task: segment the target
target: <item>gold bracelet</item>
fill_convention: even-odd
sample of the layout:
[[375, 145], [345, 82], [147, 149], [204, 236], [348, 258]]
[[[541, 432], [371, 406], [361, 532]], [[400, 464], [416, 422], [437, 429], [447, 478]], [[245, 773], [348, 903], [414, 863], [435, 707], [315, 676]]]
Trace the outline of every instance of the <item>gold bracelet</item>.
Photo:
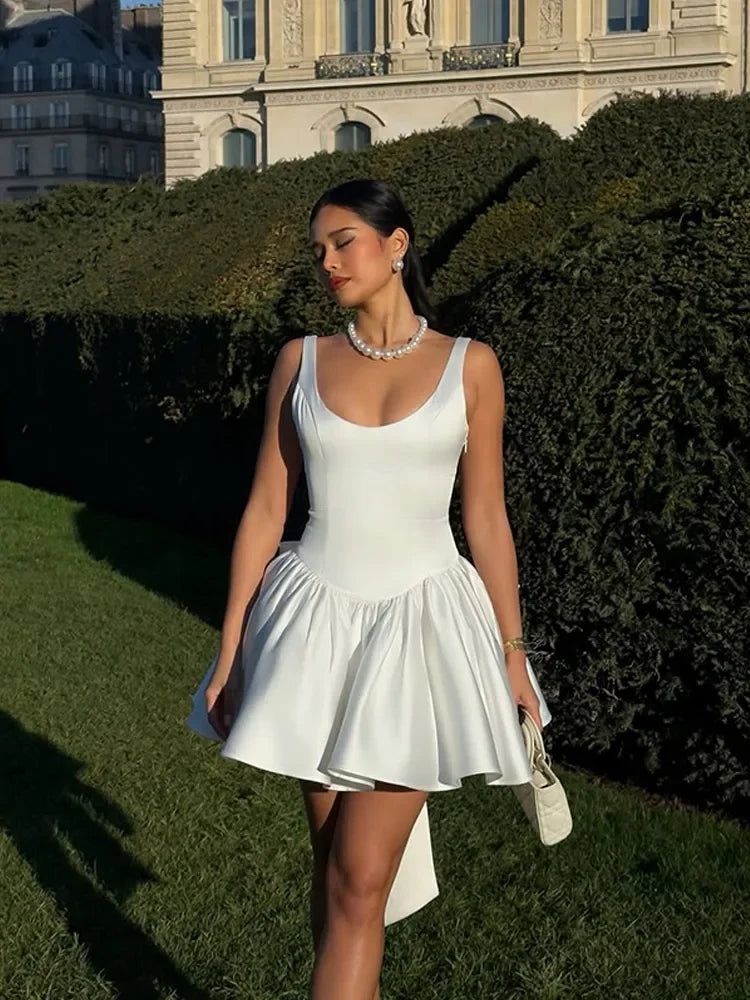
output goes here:
[[521, 650], [526, 651], [526, 647], [522, 636], [514, 638], [510, 639], [503, 642], [503, 649], [506, 653], [512, 650]]

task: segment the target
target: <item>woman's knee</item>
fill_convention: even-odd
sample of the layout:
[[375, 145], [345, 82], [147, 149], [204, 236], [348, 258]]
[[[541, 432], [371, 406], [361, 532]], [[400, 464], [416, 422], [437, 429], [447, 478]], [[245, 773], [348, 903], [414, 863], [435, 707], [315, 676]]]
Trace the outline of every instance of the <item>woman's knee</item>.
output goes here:
[[334, 846], [329, 857], [326, 875], [326, 892], [330, 918], [338, 917], [352, 924], [364, 924], [382, 919], [388, 892], [393, 873], [391, 861], [384, 857], [367, 857], [360, 855], [354, 858], [347, 858], [339, 854]]

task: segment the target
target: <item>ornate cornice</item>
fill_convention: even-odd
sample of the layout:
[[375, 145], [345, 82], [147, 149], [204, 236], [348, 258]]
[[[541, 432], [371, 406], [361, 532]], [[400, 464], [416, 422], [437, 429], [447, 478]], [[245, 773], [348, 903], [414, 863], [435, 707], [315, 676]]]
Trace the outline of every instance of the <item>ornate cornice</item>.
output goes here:
[[163, 111], [208, 110], [225, 110], [252, 105], [259, 109], [259, 104], [256, 100], [248, 102], [240, 96], [229, 96], [216, 98], [208, 96], [204, 98], [191, 97], [189, 100], [176, 98], [163, 100]]
[[356, 87], [267, 93], [262, 98], [267, 105], [290, 105], [411, 99], [491, 93], [506, 93], [571, 89], [646, 85], [655, 86], [687, 82], [718, 81], [724, 77], [721, 66], [700, 66], [682, 69], [621, 72], [602, 72], [599, 68], [594, 75], [582, 71], [564, 75], [521, 77], [494, 76], [485, 80], [477, 79], [458, 81], [380, 86], [365, 83]]
[[688, 83], [719, 82], [724, 78], [724, 67], [720, 65], [701, 65], [683, 68], [622, 71], [606, 71], [599, 67], [591, 72], [583, 70], [564, 75], [534, 76], [495, 76], [485, 79], [472, 78], [465, 81], [426, 82], [422, 83], [378, 85], [366, 80], [356, 86], [282, 91], [255, 94], [254, 99], [246, 100], [240, 95], [193, 97], [188, 99], [172, 98], [163, 100], [163, 111], [174, 111], [228, 109], [250, 104], [258, 108], [263, 104], [270, 105], [338, 104], [354, 102], [414, 99], [420, 98], [576, 89], [594, 90], [604, 87], [612, 88], [646, 86], [654, 87]]
[[652, 86], [695, 81], [717, 81], [724, 78], [725, 65], [701, 65], [701, 66], [677, 68], [666, 70], [641, 70], [624, 72], [604, 73], [599, 67], [595, 72], [586, 74], [582, 82], [584, 88], [591, 89], [606, 86], [637, 85], [647, 84]]

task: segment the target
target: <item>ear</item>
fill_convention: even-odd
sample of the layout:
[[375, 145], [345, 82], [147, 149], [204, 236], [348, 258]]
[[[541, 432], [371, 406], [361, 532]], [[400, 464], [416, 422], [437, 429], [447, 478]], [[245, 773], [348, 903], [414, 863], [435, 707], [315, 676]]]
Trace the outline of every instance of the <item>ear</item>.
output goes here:
[[391, 248], [393, 256], [403, 257], [406, 253], [409, 246], [409, 239], [408, 234], [405, 229], [398, 226], [390, 236]]

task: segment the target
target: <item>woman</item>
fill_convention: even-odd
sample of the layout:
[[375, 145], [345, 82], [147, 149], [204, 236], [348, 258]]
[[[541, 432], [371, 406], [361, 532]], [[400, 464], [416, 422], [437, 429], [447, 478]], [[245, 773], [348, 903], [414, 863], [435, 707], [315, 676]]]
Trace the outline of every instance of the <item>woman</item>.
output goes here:
[[[310, 903], [315, 951], [310, 1000], [377, 1000], [386, 925], [417, 910], [437, 894], [426, 813], [428, 792], [459, 788], [463, 776], [483, 772], [488, 785], [512, 785], [531, 781], [517, 710], [525, 706], [541, 729], [551, 717], [522, 643], [516, 556], [504, 503], [502, 453], [504, 383], [494, 351], [478, 340], [445, 336], [427, 325], [430, 310], [409, 214], [392, 188], [378, 180], [349, 181], [325, 192], [310, 212], [310, 243], [316, 266], [335, 300], [356, 316], [345, 332], [292, 339], [280, 349], [269, 384], [264, 431], [250, 496], [234, 543], [229, 594], [219, 653], [196, 693], [189, 726], [204, 735], [225, 741], [221, 755], [300, 779], [314, 858]], [[300, 541], [279, 543], [295, 486], [304, 462], [310, 500], [309, 517]], [[457, 467], [461, 473], [462, 520], [474, 564], [459, 555], [447, 517]]]

